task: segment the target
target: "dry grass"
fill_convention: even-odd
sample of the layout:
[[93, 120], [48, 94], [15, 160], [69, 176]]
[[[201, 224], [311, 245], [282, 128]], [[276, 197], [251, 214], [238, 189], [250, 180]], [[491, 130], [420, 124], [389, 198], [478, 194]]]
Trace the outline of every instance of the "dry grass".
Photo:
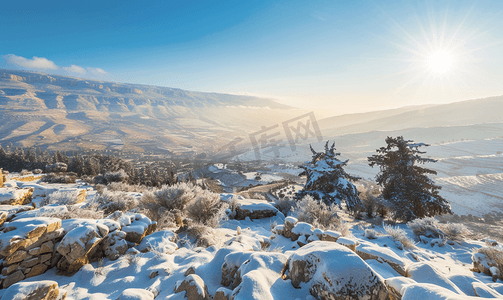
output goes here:
[[489, 267], [496, 267], [499, 271], [499, 277], [502, 281], [503, 279], [503, 248], [499, 247], [484, 247], [476, 250], [476, 253], [480, 253], [486, 256], [488, 259], [487, 264], [488, 262]]
[[318, 228], [325, 230], [334, 230], [340, 232], [343, 236], [347, 236], [351, 235], [350, 228], [352, 227], [349, 223], [345, 223], [338, 215], [340, 209], [334, 204], [330, 206], [311, 197], [308, 195], [296, 202], [292, 212], [299, 221], [309, 223]]
[[99, 206], [99, 208], [103, 210], [106, 215], [114, 212], [118, 210], [125, 212], [138, 207], [139, 201], [130, 195], [126, 192], [120, 192], [108, 191], [106, 188], [101, 195], [97, 195], [95, 199]]
[[52, 204], [61, 205], [73, 205], [78, 203], [83, 202], [85, 195], [85, 190], [75, 190], [63, 191], [59, 190], [52, 193], [40, 202], [40, 206], [44, 206]]
[[442, 224], [436, 219], [432, 217], [424, 217], [426, 218], [416, 219], [407, 223], [407, 226], [412, 229], [412, 230], [417, 237], [420, 237], [421, 235], [432, 238], [439, 238], [448, 239], [452, 241], [460, 243], [471, 233], [463, 224], [455, 223], [450, 223]]
[[394, 226], [384, 224], [383, 227], [386, 233], [392, 237], [394, 241], [398, 241], [404, 246], [402, 247], [411, 248], [415, 247], [415, 243], [410, 239], [407, 236], [406, 231], [398, 227], [392, 227]]

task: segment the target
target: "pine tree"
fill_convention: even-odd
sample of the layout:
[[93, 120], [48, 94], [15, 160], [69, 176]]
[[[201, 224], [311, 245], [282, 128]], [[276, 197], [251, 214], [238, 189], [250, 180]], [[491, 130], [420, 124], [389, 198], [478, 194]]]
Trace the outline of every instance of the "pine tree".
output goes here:
[[406, 140], [401, 136], [395, 138], [387, 137], [386, 140], [387, 146], [376, 150], [378, 154], [368, 157], [369, 164], [372, 168], [376, 165], [380, 167], [380, 171], [376, 177], [377, 184], [383, 187], [382, 196], [390, 205], [395, 212], [395, 218], [407, 221], [416, 218], [422, 218], [428, 216], [433, 216], [439, 214], [451, 213], [450, 205], [444, 198], [439, 195], [440, 186], [434, 184], [433, 180], [426, 175], [430, 174], [437, 175], [436, 171], [422, 167], [419, 165], [431, 162], [436, 162], [436, 160], [422, 157], [419, 155], [426, 153], [419, 150], [420, 147], [429, 145], [422, 143], [415, 143], [411, 140]]
[[327, 141], [324, 152], [317, 152], [310, 146], [311, 152], [313, 153], [312, 160], [300, 166], [304, 171], [303, 173], [307, 176], [307, 180], [304, 189], [297, 193], [297, 198], [301, 199], [306, 195], [310, 195], [317, 200], [321, 200], [327, 204], [335, 203], [341, 206], [342, 202], [345, 202], [347, 209], [351, 211], [355, 211], [363, 206], [359, 198], [357, 189], [350, 181], [356, 181], [360, 178], [348, 174], [344, 169], [348, 161], [342, 161], [337, 158], [340, 154], [335, 152], [335, 142], [330, 148]]

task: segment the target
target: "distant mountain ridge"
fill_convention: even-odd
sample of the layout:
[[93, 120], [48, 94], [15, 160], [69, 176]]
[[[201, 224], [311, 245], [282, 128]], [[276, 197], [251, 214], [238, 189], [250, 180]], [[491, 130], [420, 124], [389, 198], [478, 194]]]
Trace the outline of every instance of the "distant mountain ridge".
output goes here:
[[[291, 107], [264, 98], [226, 94], [195, 92], [172, 88], [134, 84], [116, 83], [22, 71], [0, 69], [0, 142], [19, 144], [26, 146], [34, 145], [50, 148], [78, 149], [83, 148], [127, 148], [133, 150], [142, 150], [162, 148], [180, 152], [205, 151], [201, 148], [211, 148], [216, 140], [228, 140], [231, 135], [243, 134], [243, 130], [253, 130], [267, 123], [268, 118], [294, 115], [297, 111]], [[262, 116], [262, 121], [255, 121], [258, 110]], [[198, 150], [192, 148], [198, 144]], [[246, 109], [253, 106], [254, 110]]]

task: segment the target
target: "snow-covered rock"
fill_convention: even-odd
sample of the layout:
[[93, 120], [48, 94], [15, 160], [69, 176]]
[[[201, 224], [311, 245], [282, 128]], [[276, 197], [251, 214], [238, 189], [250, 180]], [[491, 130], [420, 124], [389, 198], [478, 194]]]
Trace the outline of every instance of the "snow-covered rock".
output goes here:
[[397, 276], [399, 277], [394, 277], [386, 279], [385, 280], [385, 284], [388, 289], [389, 294], [391, 299], [401, 299], [402, 297], [402, 290], [404, 286], [417, 283], [413, 279], [401, 276]]
[[293, 241], [297, 239], [299, 237], [294, 237], [292, 233], [292, 230], [297, 223], [299, 221], [295, 218], [290, 216], [286, 218], [285, 218], [283, 230], [283, 236], [287, 238], [291, 238], [292, 240]]
[[6, 187], [4, 188], [0, 188], [0, 205], [21, 205], [30, 204], [34, 189], [32, 188], [22, 188]]
[[238, 205], [236, 209], [236, 215], [233, 217], [238, 220], [243, 220], [247, 218], [252, 219], [258, 219], [269, 218], [274, 216], [280, 211], [269, 202], [263, 200], [249, 199], [242, 199], [244, 200], [239, 200]]
[[104, 252], [105, 257], [111, 260], [117, 260], [120, 256], [125, 254], [129, 248], [128, 243], [124, 239], [125, 233], [121, 231], [115, 231], [108, 234], [102, 245]]
[[150, 291], [143, 289], [134, 288], [130, 288], [125, 290], [121, 293], [117, 299], [118, 300], [153, 300], [154, 298], [154, 294]]
[[430, 263], [426, 262], [418, 262], [407, 266], [406, 272], [406, 276], [411, 278], [415, 280], [416, 282], [421, 283], [434, 284], [449, 290], [457, 294], [462, 295], [466, 295], [460, 289], [439, 270], [435, 266]]
[[43, 281], [27, 282], [21, 282], [11, 285], [4, 293], [1, 299], [20, 300], [53, 300], [57, 299], [60, 291], [59, 290], [58, 283], [54, 281], [44, 280]]
[[211, 298], [208, 292], [208, 289], [202, 278], [195, 274], [189, 275], [183, 280], [177, 282], [174, 290], [176, 294], [184, 291], [186, 292], [186, 298], [192, 300], [208, 300]]
[[89, 263], [92, 256], [98, 248], [99, 244], [108, 233], [108, 227], [100, 224], [89, 224], [75, 228], [66, 234], [57, 247], [57, 251], [65, 258], [65, 261], [60, 261], [58, 264], [58, 269], [72, 273], [76, 271], [85, 264]]
[[349, 249], [336, 243], [319, 241], [315, 241], [293, 252], [288, 260], [288, 277], [294, 287], [300, 287], [302, 282], [306, 282], [312, 295], [320, 299], [364, 299], [387, 299], [388, 293], [384, 284], [379, 277], [362, 259]]
[[472, 285], [473, 288], [476, 296], [478, 297], [487, 298], [492, 298], [503, 299], [503, 295], [497, 292], [497, 291], [483, 283], [479, 282], [473, 282]]
[[374, 259], [383, 262], [387, 263], [397, 272], [401, 275], [405, 277], [405, 262], [396, 254], [388, 248], [381, 247], [373, 243], [366, 242], [359, 244], [356, 248], [356, 252], [361, 258], [365, 260]]

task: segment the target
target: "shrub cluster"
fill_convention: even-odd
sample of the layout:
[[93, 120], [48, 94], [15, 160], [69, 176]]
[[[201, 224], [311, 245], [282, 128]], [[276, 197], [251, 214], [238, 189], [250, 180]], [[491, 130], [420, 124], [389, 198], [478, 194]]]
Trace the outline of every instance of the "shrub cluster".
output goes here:
[[436, 238], [448, 239], [452, 241], [458, 242], [462, 242], [470, 232], [466, 228], [463, 224], [454, 223], [450, 223], [442, 224], [436, 219], [432, 217], [424, 217], [426, 218], [416, 219], [411, 221], [406, 224], [413, 232], [418, 238], [421, 236]]

